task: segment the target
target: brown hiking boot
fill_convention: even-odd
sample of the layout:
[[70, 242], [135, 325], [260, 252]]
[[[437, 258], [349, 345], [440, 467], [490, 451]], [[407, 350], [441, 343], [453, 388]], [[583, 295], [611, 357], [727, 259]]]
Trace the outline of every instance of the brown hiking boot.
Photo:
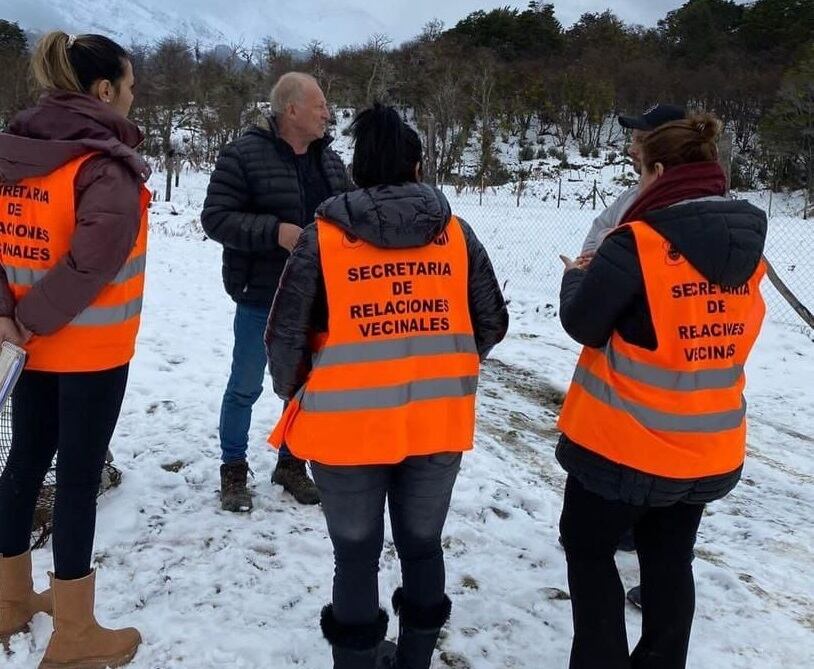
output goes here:
[[247, 485], [249, 469], [246, 460], [233, 463], [222, 464], [220, 469], [221, 479], [221, 505], [223, 510], [234, 512], [250, 512], [253, 507], [252, 497]]
[[39, 594], [33, 590], [31, 555], [30, 550], [20, 555], [13, 557], [0, 557], [0, 644], [6, 647], [12, 635], [26, 631], [35, 613], [39, 612], [52, 613], [50, 590]]
[[95, 571], [81, 579], [65, 581], [51, 577], [54, 608], [54, 630], [39, 669], [112, 669], [124, 666], [133, 659], [141, 642], [140, 632], [133, 628], [115, 630], [105, 629], [99, 625], [94, 616], [95, 590]]
[[282, 486], [288, 492], [293, 495], [297, 502], [306, 505], [314, 505], [320, 502], [318, 491], [315, 485], [307, 475], [305, 461], [291, 456], [283, 456], [278, 459], [278, 463], [272, 476], [272, 482]]

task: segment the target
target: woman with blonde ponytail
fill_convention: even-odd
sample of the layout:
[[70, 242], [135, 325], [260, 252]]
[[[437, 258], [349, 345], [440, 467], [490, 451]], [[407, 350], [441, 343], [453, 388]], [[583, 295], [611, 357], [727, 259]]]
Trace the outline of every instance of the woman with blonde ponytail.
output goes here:
[[32, 73], [38, 85], [45, 90], [61, 90], [82, 93], [82, 89], [70, 61], [69, 50], [75, 45], [76, 37], [60, 31], [56, 31], [48, 34], [38, 42], [31, 62]]
[[[584, 347], [559, 419], [561, 434], [556, 457], [568, 473], [560, 529], [566, 554], [574, 624], [570, 669], [684, 669], [695, 603], [692, 563], [697, 530], [706, 505], [728, 494], [740, 480], [745, 454], [744, 367], [760, 330], [765, 310], [759, 287], [765, 270], [761, 259], [767, 228], [765, 213], [747, 202], [726, 198], [726, 178], [717, 160], [716, 140], [722, 125], [712, 114], [697, 113], [657, 128], [642, 141], [640, 192], [618, 228], [607, 235], [587, 269], [565, 258], [560, 315], [565, 330]], [[642, 637], [631, 655], [628, 648], [624, 614], [625, 594], [613, 559], [620, 537], [632, 528], [641, 569]]]
[[[96, 517], [96, 497], [106, 453], [119, 416], [140, 321], [146, 250], [149, 167], [135, 150], [142, 140], [140, 129], [127, 118], [133, 101], [134, 72], [126, 51], [105, 36], [51, 32], [42, 38], [32, 56], [32, 74], [43, 92], [36, 106], [19, 114], [0, 137], [0, 207], [6, 232], [0, 252], [0, 342], [7, 341], [26, 348], [27, 363], [15, 389], [12, 412], [13, 438], [7, 465], [0, 478], [0, 639], [5, 645], [11, 636], [26, 631], [35, 612], [53, 612], [54, 629], [40, 669], [88, 669], [125, 666], [134, 656], [142, 638], [135, 628], [112, 630], [101, 627], [94, 618], [95, 574], [91, 566]], [[49, 592], [38, 594], [33, 590], [29, 542], [38, 491], [56, 453], [57, 457], [53, 540], [54, 568]]]

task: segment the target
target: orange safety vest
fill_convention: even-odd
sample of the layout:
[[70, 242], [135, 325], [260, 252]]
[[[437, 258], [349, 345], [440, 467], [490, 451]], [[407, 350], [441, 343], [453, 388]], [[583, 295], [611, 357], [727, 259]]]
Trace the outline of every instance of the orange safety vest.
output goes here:
[[[135, 244], [125, 264], [114, 279], [105, 287], [88, 307], [64, 327], [50, 335], [33, 337], [25, 347], [28, 354], [26, 370], [55, 372], [88, 372], [105, 370], [124, 365], [133, 357], [142, 304], [148, 228], [147, 209], [151, 195], [143, 185], [140, 191], [141, 213], [140, 227]], [[75, 195], [75, 179], [84, 163], [95, 154], [90, 153], [67, 163], [48, 175], [26, 179], [13, 184], [0, 184], [0, 220], [4, 233], [0, 239], [0, 260], [15, 298], [19, 302], [44, 275], [69, 251], [76, 224]]]
[[759, 288], [766, 269], [763, 261], [745, 285], [731, 290], [709, 282], [657, 232], [643, 221], [629, 224], [634, 235], [645, 284], [645, 291], [659, 347], [652, 351], [628, 343], [615, 331], [603, 349], [583, 348], [557, 427], [573, 442], [612, 461], [649, 474], [677, 479], [690, 479], [729, 473], [744, 463], [746, 438], [746, 404], [742, 394], [745, 384], [744, 365], [758, 335], [766, 310]]
[[297, 457], [330, 465], [395, 464], [409, 456], [471, 450], [473, 442], [479, 362], [468, 305], [468, 254], [461, 224], [453, 216], [447, 228], [434, 242], [422, 248], [382, 249], [352, 237], [328, 220], [317, 220], [319, 250], [328, 304], [328, 329], [317, 348], [308, 380], [289, 404], [268, 441], [278, 449], [284, 442]]

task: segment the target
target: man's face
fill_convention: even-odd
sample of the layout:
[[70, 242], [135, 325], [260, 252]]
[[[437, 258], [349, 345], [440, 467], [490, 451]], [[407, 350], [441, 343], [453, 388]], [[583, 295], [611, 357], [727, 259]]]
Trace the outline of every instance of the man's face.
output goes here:
[[628, 155], [632, 158], [634, 170], [637, 174], [641, 174], [641, 143], [651, 132], [635, 129], [632, 131], [631, 142], [628, 148]]
[[325, 135], [330, 118], [330, 114], [324, 94], [316, 82], [307, 82], [301, 101], [292, 103], [289, 108], [289, 116], [293, 126], [305, 142], [311, 142], [321, 138]]

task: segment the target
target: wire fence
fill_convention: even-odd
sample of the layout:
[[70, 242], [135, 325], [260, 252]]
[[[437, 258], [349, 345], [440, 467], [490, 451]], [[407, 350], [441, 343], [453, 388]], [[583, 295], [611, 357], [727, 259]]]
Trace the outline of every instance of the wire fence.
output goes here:
[[[584, 239], [595, 217], [614, 197], [594, 184], [562, 182], [547, 186], [534, 185], [529, 193], [488, 188], [483, 191], [445, 188], [453, 210], [471, 225], [488, 251], [507, 298], [514, 303], [525, 303], [540, 311], [556, 315], [562, 271], [561, 254], [573, 257], [579, 254]], [[772, 214], [770, 218], [765, 254], [779, 277], [802, 304], [814, 311], [814, 220]], [[36, 509], [32, 543], [36, 547], [43, 546], [50, 534], [55, 488], [55, 469], [51, 468], [44, 481]], [[773, 321], [798, 327], [812, 334], [798, 313], [768, 280], [762, 285], [769, 316]], [[12, 437], [11, 414], [12, 400], [8, 401], [0, 416], [0, 473], [6, 466]], [[109, 457], [104, 470], [100, 494], [120, 483], [121, 474]]]
[[[508, 299], [518, 301], [535, 301], [539, 306], [553, 309], [557, 306], [562, 272], [561, 254], [573, 257], [577, 255], [595, 217], [604, 207], [599, 199], [594, 210], [590, 190], [583, 186], [583, 193], [570, 193], [558, 199], [556, 191], [551, 197], [525, 196], [518, 199], [516, 193], [487, 190], [483, 196], [479, 193], [446, 191], [454, 212], [469, 223], [489, 252]], [[765, 253], [780, 278], [803, 305], [814, 312], [814, 220], [773, 214], [769, 219]], [[763, 284], [763, 292], [767, 305], [768, 317], [775, 322], [810, 330], [798, 313], [767, 279]]]

